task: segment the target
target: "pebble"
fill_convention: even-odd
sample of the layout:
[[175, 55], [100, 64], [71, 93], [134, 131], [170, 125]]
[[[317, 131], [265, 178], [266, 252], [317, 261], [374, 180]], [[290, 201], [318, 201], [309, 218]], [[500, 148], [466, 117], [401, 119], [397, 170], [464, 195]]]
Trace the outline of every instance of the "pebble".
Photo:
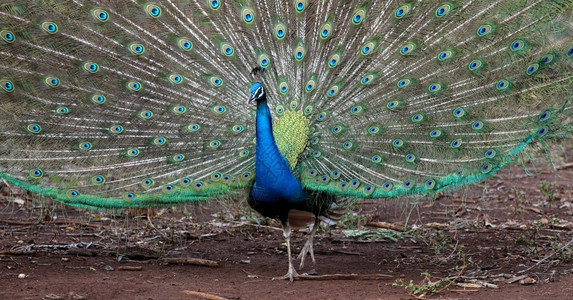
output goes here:
[[525, 278], [521, 280], [520, 279], [520, 284], [525, 285], [531, 285], [536, 283], [536, 280], [530, 277], [526, 277], [528, 278]]

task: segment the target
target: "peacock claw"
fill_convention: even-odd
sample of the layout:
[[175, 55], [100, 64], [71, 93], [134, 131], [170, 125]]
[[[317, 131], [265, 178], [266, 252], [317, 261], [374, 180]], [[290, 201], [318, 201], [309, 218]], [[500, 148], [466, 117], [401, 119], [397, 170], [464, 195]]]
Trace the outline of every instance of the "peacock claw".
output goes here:
[[313, 236], [310, 236], [307, 240], [304, 247], [303, 248], [297, 258], [301, 261], [300, 263], [299, 270], [303, 268], [304, 266], [305, 260], [307, 253], [310, 253], [311, 259], [314, 264], [315, 262], [314, 252], [313, 245]]
[[291, 264], [289, 267], [289, 271], [284, 275], [279, 277], [273, 277], [272, 280], [285, 280], [287, 279], [293, 282], [295, 277], [298, 277], [299, 275], [295, 269]]
[[311, 259], [314, 264], [315, 262], [314, 252], [313, 245], [314, 237], [316, 233], [320, 223], [320, 219], [317, 217], [314, 224], [309, 236], [303, 248], [297, 258], [301, 260], [299, 268], [299, 270], [303, 268], [304, 266], [305, 260], [307, 253], [310, 253]]
[[288, 222], [288, 220], [283, 226], [283, 234], [285, 238], [287, 246], [287, 250], [288, 262], [289, 266], [288, 271], [284, 276], [273, 278], [273, 280], [280, 280], [289, 279], [291, 282], [294, 281], [294, 277], [295, 277], [299, 276], [294, 267], [292, 261], [291, 249], [290, 240], [292, 232], [292, 228]]

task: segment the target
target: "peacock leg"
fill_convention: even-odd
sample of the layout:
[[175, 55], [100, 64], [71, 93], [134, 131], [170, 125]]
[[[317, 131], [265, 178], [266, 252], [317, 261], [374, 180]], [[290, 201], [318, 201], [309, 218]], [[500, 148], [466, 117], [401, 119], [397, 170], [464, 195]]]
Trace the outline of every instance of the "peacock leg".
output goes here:
[[283, 276], [281, 277], [276, 277], [272, 279], [274, 280], [281, 280], [288, 279], [292, 282], [294, 279], [294, 277], [298, 276], [298, 274], [295, 269], [292, 262], [291, 249], [290, 241], [292, 230], [292, 229], [287, 220], [287, 223], [283, 225], [283, 234], [286, 240], [287, 246], [287, 251], [289, 266], [288, 272]]
[[314, 255], [313, 244], [314, 237], [316, 233], [320, 223], [320, 218], [316, 217], [313, 227], [307, 240], [303, 248], [297, 258], [301, 260], [299, 270], [303, 268], [305, 260], [306, 254], [310, 252], [311, 259], [313, 263], [315, 263], [315, 259]]

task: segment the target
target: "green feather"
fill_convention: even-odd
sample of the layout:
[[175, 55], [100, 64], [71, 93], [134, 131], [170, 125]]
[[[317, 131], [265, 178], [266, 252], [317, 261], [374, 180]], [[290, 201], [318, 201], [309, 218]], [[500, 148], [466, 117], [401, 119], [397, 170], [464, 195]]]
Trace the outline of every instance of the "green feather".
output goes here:
[[[247, 106], [248, 88], [255, 81], [262, 80], [273, 116], [276, 145], [306, 189], [350, 197], [363, 198], [397, 197], [409, 194], [431, 194], [450, 188], [457, 188], [483, 180], [536, 147], [550, 147], [557, 138], [571, 138], [573, 74], [573, 30], [570, 20], [573, 0], [531, 1], [508, 0], [484, 3], [477, 1], [339, 1], [317, 6], [307, 1], [256, 1], [116, 2], [60, 1], [13, 1], [2, 5], [0, 29], [0, 177], [17, 186], [71, 205], [90, 208], [148, 207], [209, 200], [250, 188], [254, 179], [255, 141], [254, 105]], [[250, 75], [254, 67], [261, 67], [262, 74]]]

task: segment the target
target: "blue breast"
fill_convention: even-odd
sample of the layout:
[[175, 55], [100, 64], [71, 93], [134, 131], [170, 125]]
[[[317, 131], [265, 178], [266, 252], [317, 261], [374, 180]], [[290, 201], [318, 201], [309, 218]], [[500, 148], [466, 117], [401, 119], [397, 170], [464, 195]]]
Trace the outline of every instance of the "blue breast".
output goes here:
[[265, 216], [269, 217], [278, 218], [285, 221], [289, 210], [294, 208], [306, 210], [305, 199], [305, 193], [302, 188], [301, 184], [292, 173], [286, 160], [280, 153], [274, 139], [272, 131], [272, 121], [270, 111], [266, 101], [257, 101], [256, 126], [256, 156], [255, 167], [256, 171], [254, 184], [252, 188], [249, 203], [253, 208]]

